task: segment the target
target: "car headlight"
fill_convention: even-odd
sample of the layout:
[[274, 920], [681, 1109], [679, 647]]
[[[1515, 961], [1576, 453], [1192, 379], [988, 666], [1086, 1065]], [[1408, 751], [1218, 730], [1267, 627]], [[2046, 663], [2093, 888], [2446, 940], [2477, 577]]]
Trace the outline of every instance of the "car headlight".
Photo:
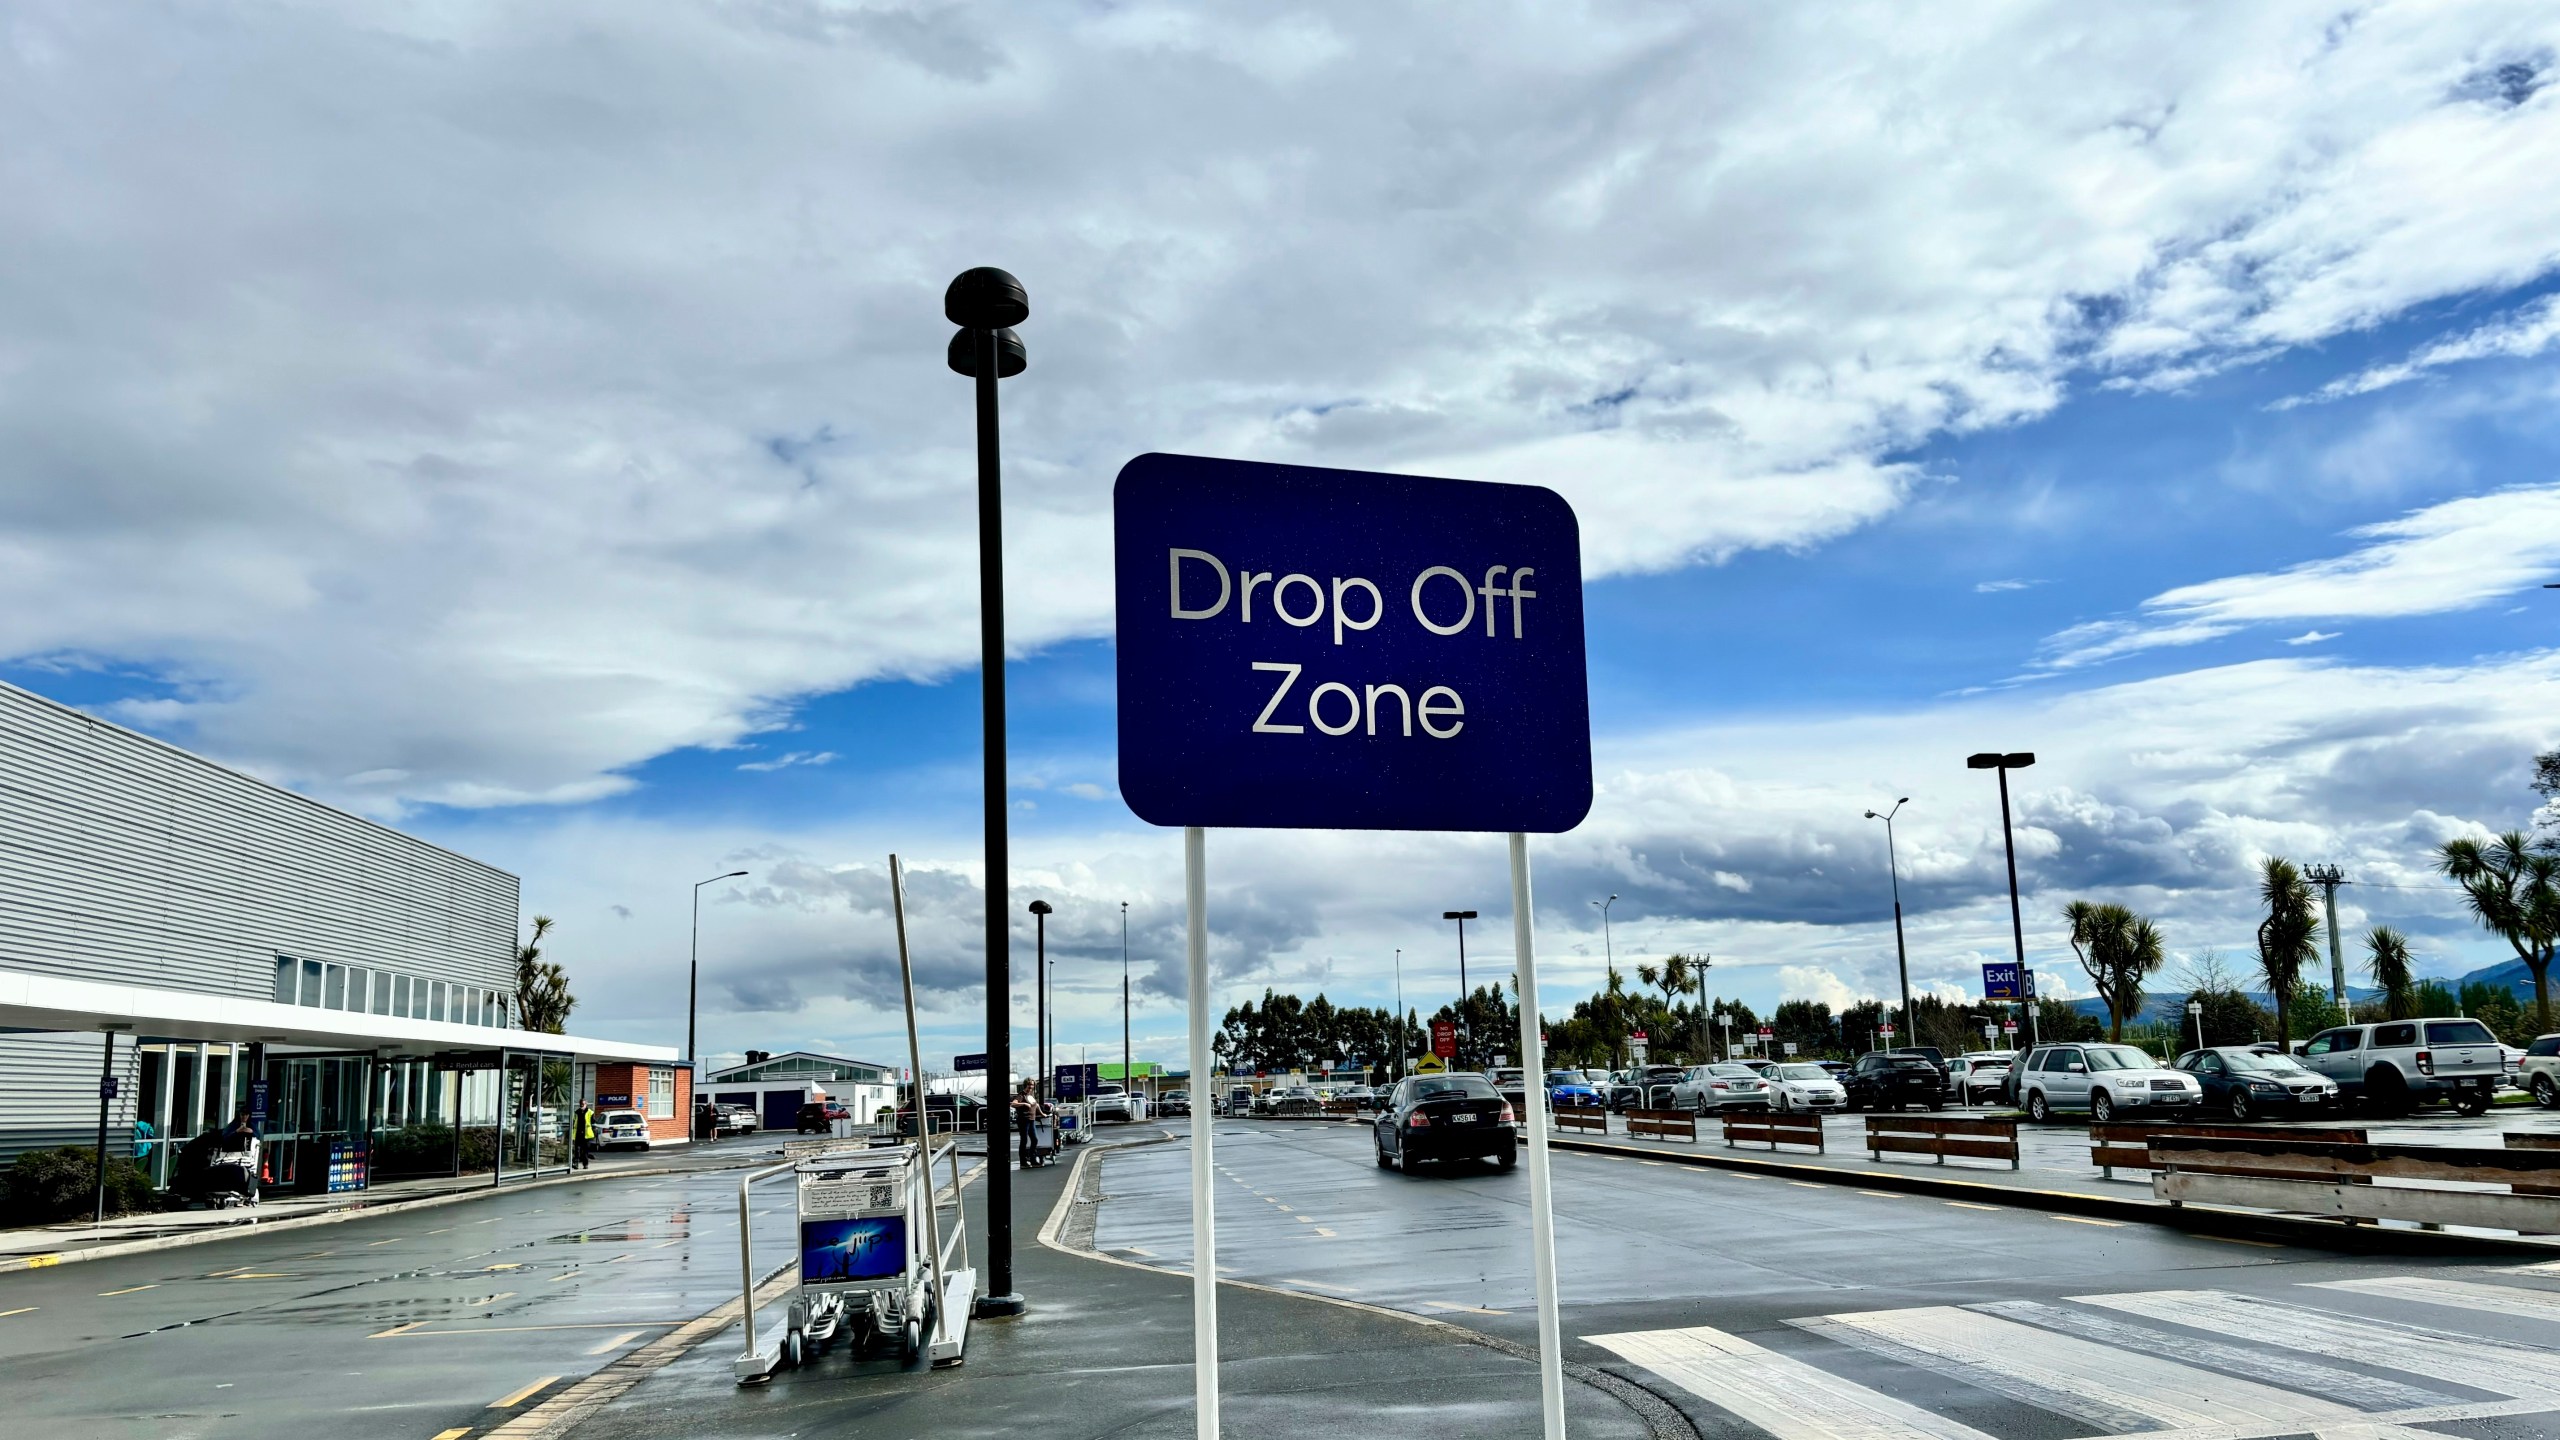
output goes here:
[[2282, 1087], [2272, 1082], [2257, 1080], [2251, 1080], [2246, 1083], [2252, 1091], [2271, 1093], [2282, 1093]]

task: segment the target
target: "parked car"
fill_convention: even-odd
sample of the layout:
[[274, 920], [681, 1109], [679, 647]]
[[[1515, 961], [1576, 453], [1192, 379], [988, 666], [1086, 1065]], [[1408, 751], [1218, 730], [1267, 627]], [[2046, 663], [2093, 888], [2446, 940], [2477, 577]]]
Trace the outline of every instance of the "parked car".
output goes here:
[[2344, 1097], [2388, 1116], [2434, 1101], [2448, 1101], [2464, 1114], [2477, 1115], [2487, 1111], [2504, 1070], [2503, 1053], [2493, 1034], [2477, 1019], [2446, 1017], [2335, 1027], [2316, 1034], [2303, 1048], [2301, 1060], [2306, 1067], [2335, 1081]]
[[1957, 1056], [1950, 1062], [1948, 1081], [1952, 1096], [1958, 1103], [1975, 1104], [2000, 1098], [2016, 1059], [2014, 1052], [1976, 1052]]
[[1356, 1113], [1375, 1110], [1379, 1107], [1380, 1092], [1366, 1084], [1345, 1089], [1338, 1098], [1349, 1101], [1353, 1106]]
[[1093, 1118], [1096, 1123], [1108, 1121], [1124, 1123], [1133, 1122], [1143, 1117], [1143, 1103], [1123, 1086], [1118, 1084], [1103, 1084], [1096, 1087], [1091, 1097]]
[[2519, 1081], [2542, 1108], [2560, 1108], [2560, 1033], [2537, 1037], [2527, 1048], [2520, 1066]]
[[1524, 1071], [1517, 1068], [1496, 1068], [1486, 1072], [1489, 1079], [1503, 1099], [1510, 1103], [1516, 1112], [1525, 1112], [1527, 1088]]
[[748, 1105], [720, 1105], [717, 1109], [717, 1133], [724, 1135], [759, 1132], [761, 1126], [761, 1118], [757, 1111]]
[[1621, 1079], [1612, 1085], [1607, 1093], [1608, 1107], [1613, 1110], [1670, 1108], [1670, 1091], [1687, 1073], [1686, 1067], [1660, 1064], [1640, 1067], [1624, 1073]]
[[1274, 1115], [1312, 1115], [1321, 1113], [1321, 1102], [1313, 1088], [1306, 1086], [1286, 1086], [1276, 1088], [1268, 1094], [1268, 1105], [1263, 1113]]
[[2204, 1094], [2197, 1076], [2164, 1065], [2137, 1047], [2116, 1043], [2090, 1042], [2040, 1046], [2030, 1054], [2019, 1080], [2028, 1116], [2039, 1123], [2062, 1111], [2086, 1111], [2096, 1123], [2109, 1123], [2128, 1113], [2199, 1112]]
[[1911, 1104], [1935, 1111], [1944, 1105], [1945, 1081], [1942, 1068], [1925, 1053], [1902, 1051], [1875, 1051], [1859, 1057], [1843, 1084], [1847, 1104], [1850, 1109], [1898, 1111]]
[[1414, 1165], [1436, 1161], [1490, 1159], [1506, 1171], [1516, 1166], [1518, 1154], [1518, 1111], [1500, 1096], [1491, 1078], [1473, 1074], [1413, 1076], [1396, 1085], [1372, 1129], [1377, 1163], [1381, 1168], [1403, 1168], [1409, 1173]]
[[1230, 1116], [1248, 1115], [1253, 1108], [1254, 1092], [1251, 1086], [1244, 1085], [1230, 1086], [1225, 1093], [1225, 1098], [1219, 1105], [1219, 1113]]
[[2195, 1076], [2202, 1090], [2202, 1104], [2242, 1121], [2263, 1117], [2332, 1112], [2339, 1108], [2340, 1094], [2336, 1082], [2285, 1056], [2261, 1054], [2248, 1047], [2231, 1046], [2191, 1051], [2179, 1058], [2175, 1067]]
[[2524, 1086], [2522, 1074], [2522, 1062], [2526, 1053], [2524, 1049], [2501, 1042], [2503, 1069], [2498, 1088], [2523, 1090]]
[[633, 1148], [645, 1151], [652, 1147], [646, 1120], [638, 1110], [619, 1109], [605, 1111], [598, 1120], [596, 1147], [601, 1150]]
[[1771, 1107], [1782, 1112], [1824, 1112], [1844, 1110], [1847, 1103], [1845, 1088], [1823, 1067], [1815, 1063], [1799, 1062], [1779, 1064], [1768, 1080]]
[[841, 1111], [843, 1107], [832, 1107], [823, 1102], [807, 1101], [798, 1106], [795, 1118], [795, 1134], [832, 1134], [832, 1120], [837, 1117], [830, 1115], [830, 1109]]
[[1605, 1108], [1605, 1098], [1602, 1092], [1593, 1086], [1580, 1070], [1554, 1070], [1547, 1073], [1547, 1098], [1550, 1108]]
[[1700, 1115], [1727, 1110], [1766, 1110], [1771, 1102], [1769, 1083], [1751, 1068], [1734, 1061], [1693, 1067], [1672, 1087], [1671, 1108], [1688, 1109]]
[[1159, 1099], [1158, 1114], [1167, 1117], [1188, 1117], [1191, 1112], [1190, 1093], [1186, 1090], [1178, 1089], [1165, 1092]]

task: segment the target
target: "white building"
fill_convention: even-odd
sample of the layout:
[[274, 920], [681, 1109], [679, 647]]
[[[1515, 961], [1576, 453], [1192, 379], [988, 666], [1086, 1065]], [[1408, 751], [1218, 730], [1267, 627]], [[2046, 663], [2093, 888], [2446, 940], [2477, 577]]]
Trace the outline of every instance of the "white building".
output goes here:
[[898, 1069], [887, 1065], [803, 1051], [774, 1054], [750, 1051], [744, 1063], [710, 1072], [700, 1083], [701, 1091], [718, 1104], [749, 1106], [757, 1111], [766, 1130], [792, 1130], [800, 1104], [821, 1098], [845, 1104], [856, 1123], [868, 1123], [879, 1110], [895, 1106]]
[[[27, 1148], [94, 1143], [104, 1102], [110, 1154], [133, 1154], [140, 1120], [156, 1135], [184, 1139], [246, 1110], [260, 1124], [270, 1185], [349, 1188], [376, 1175], [557, 1167], [581, 1068], [602, 1060], [671, 1064], [675, 1050], [513, 1028], [519, 882], [510, 874], [0, 683], [0, 1165]], [[172, 1146], [153, 1145], [152, 1167], [165, 1178]]]

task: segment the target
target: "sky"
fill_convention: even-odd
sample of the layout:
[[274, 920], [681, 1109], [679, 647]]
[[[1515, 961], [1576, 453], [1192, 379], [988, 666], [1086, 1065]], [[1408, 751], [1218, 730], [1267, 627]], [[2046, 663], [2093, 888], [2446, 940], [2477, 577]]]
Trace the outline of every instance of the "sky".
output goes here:
[[[1842, 1002], [1894, 993], [1897, 879], [1914, 992], [1960, 996], [2011, 943], [1998, 795], [1969, 752], [2034, 751], [2011, 793], [2030, 963], [2077, 994], [2061, 906], [2110, 899], [2157, 918], [2180, 967], [2252, 952], [2251, 868], [2268, 853], [2343, 866], [2342, 930], [2400, 926], [2429, 974], [2505, 959], [2428, 864], [2442, 840], [2529, 822], [2531, 757], [2560, 729], [2560, 420], [2560, 14], [2506, 4], [1425, 6], [1062, 4], [994, 15], [950, 4], [26, 4], [0, 22], [0, 668], [3, 678], [511, 869], [573, 979], [580, 1033], [681, 1044], [693, 881], [747, 868], [700, 893], [703, 1052], [810, 1048], [896, 1063], [903, 1053], [885, 864], [907, 863], [928, 1064], [984, 1045], [971, 388], [943, 367], [942, 287], [969, 265], [1002, 264], [1029, 288], [1028, 372], [1004, 386], [1016, 1019], [1030, 1033], [1031, 899], [1046, 899], [1060, 1041], [1119, 1045], [1123, 902], [1138, 1058], [1182, 1049], [1180, 839], [1135, 820], [1117, 794], [1108, 497], [1121, 464], [1148, 450], [1550, 485], [1581, 518], [1597, 800], [1580, 828], [1533, 843], [1543, 1004], [1561, 1012], [1616, 963], [1705, 951], [1719, 994]], [[1430, 1010], [1457, 990], [1450, 908], [1477, 908], [1470, 975], [1508, 968], [1507, 871], [1497, 836], [1222, 830], [1208, 844], [1218, 1004], [1276, 989]]]

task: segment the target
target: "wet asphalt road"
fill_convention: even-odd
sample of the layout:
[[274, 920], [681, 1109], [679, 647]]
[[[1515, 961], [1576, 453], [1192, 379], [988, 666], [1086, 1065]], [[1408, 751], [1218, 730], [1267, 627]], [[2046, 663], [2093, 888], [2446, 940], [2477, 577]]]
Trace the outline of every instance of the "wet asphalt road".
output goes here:
[[[0, 1384], [14, 1433], [69, 1437], [390, 1437], [413, 1440], [492, 1425], [738, 1293], [737, 1171], [710, 1171], [492, 1192], [487, 1198], [316, 1227], [0, 1276]], [[784, 1258], [789, 1232], [788, 1197], [758, 1214], [757, 1241], [774, 1264]]]

